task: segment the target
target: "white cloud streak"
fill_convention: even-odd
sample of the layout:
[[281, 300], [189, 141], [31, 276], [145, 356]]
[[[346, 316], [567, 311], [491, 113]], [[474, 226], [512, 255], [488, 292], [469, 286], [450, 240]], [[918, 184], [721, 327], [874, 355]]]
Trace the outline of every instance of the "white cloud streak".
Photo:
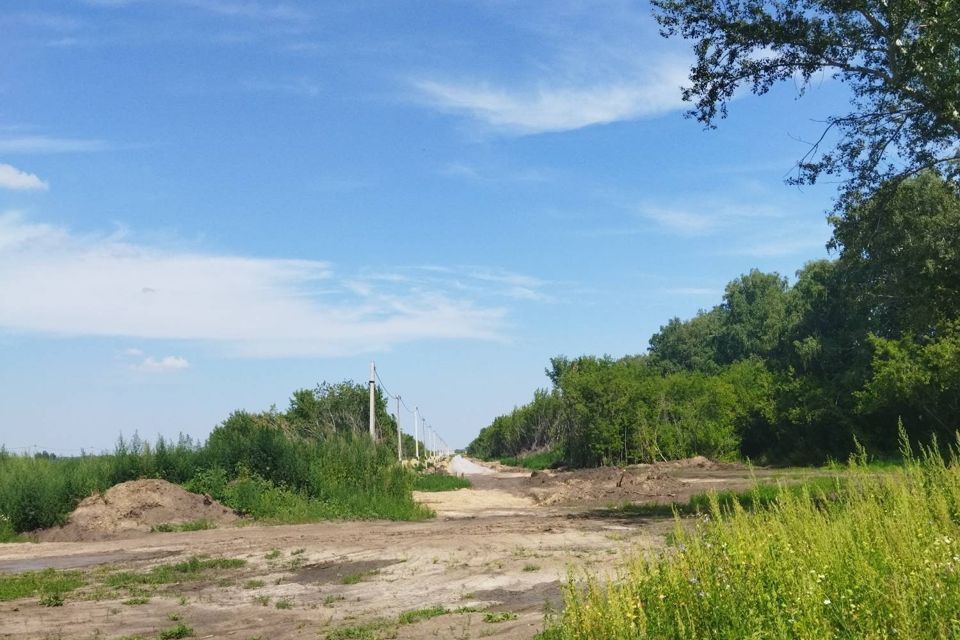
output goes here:
[[19, 154], [49, 154], [72, 153], [103, 151], [109, 150], [110, 146], [104, 140], [69, 138], [61, 138], [38, 135], [26, 136], [4, 137], [0, 138], [0, 153]]
[[138, 363], [130, 367], [135, 370], [146, 373], [170, 373], [184, 370], [190, 367], [190, 363], [184, 358], [180, 356], [166, 356], [158, 359], [151, 356], [148, 356]]
[[633, 77], [616, 79], [594, 84], [539, 84], [535, 87], [507, 88], [489, 83], [422, 79], [413, 83], [423, 100], [438, 110], [465, 115], [494, 129], [510, 133], [527, 134], [575, 130], [588, 126], [661, 115], [683, 107], [680, 88], [686, 79], [689, 67], [680, 60], [665, 58], [659, 65], [638, 71]]
[[228, 354], [250, 357], [342, 356], [382, 350], [404, 342], [441, 339], [503, 340], [504, 308], [477, 303], [478, 296], [458, 295], [455, 289], [384, 282], [360, 277], [355, 282], [339, 278], [330, 265], [322, 261], [258, 258], [193, 253], [140, 245], [116, 236], [82, 236], [58, 227], [27, 222], [17, 213], [0, 214], [0, 330], [70, 336], [100, 336], [195, 341], [216, 346]]
[[0, 189], [19, 190], [47, 190], [49, 187], [48, 183], [33, 174], [20, 170], [13, 166], [8, 164], [0, 164]]

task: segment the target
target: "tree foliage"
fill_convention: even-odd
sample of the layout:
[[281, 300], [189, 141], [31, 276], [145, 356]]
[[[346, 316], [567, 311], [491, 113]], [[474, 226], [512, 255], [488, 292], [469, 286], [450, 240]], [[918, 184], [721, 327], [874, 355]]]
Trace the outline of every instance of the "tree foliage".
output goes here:
[[772, 461], [803, 462], [846, 457], [858, 441], [877, 453], [898, 451], [897, 425], [901, 418], [910, 437], [925, 442], [934, 434], [944, 443], [960, 425], [960, 198], [951, 185], [930, 171], [898, 184], [885, 185], [881, 192], [833, 218], [837, 259], [813, 261], [798, 272], [792, 286], [778, 274], [754, 270], [728, 283], [721, 303], [685, 321], [674, 317], [651, 338], [649, 353], [615, 360], [608, 357], [553, 358], [547, 371], [553, 389], [538, 392], [533, 402], [495, 420], [471, 446], [471, 453], [489, 457], [511, 456], [550, 446], [569, 464], [583, 466], [639, 462], [701, 454], [720, 458], [741, 455]]
[[[693, 40], [695, 59], [683, 97], [694, 104], [689, 114], [710, 127], [727, 114], [728, 104], [742, 87], [763, 95], [780, 81], [801, 79], [801, 93], [818, 73], [826, 73], [846, 84], [851, 90], [850, 111], [829, 116], [823, 135], [798, 164], [797, 183], [814, 183], [821, 175], [837, 175], [849, 179], [839, 203], [847, 207], [858, 194], [873, 193], [882, 183], [914, 175], [925, 169], [936, 169], [952, 180], [960, 175], [960, 5], [954, 0], [737, 0], [721, 2], [710, 0], [652, 0], [662, 35]], [[830, 148], [827, 142], [835, 132], [838, 141]]]

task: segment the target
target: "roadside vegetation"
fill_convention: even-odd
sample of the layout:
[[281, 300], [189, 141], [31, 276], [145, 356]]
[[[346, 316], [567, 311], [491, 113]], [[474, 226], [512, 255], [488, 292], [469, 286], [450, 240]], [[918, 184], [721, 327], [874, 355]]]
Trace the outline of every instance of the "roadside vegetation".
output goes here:
[[466, 477], [455, 476], [440, 472], [418, 474], [414, 480], [413, 489], [417, 491], [435, 492], [456, 490], [463, 488], [469, 488], [472, 484]]
[[853, 463], [842, 490], [832, 495], [817, 488], [779, 492], [766, 508], [751, 511], [712, 497], [708, 517], [694, 529], [677, 525], [671, 550], [661, 555], [635, 556], [614, 583], [591, 577], [585, 584], [572, 579], [566, 588], [564, 610], [543, 635], [544, 639], [632, 638], [636, 639], [843, 638], [956, 638], [959, 629], [956, 615], [960, 600], [960, 466], [954, 452], [946, 463], [935, 446], [913, 459], [908, 450], [903, 467], [879, 475]]
[[549, 456], [574, 467], [650, 462], [702, 455], [715, 459], [745, 458], [771, 464], [815, 464], [847, 459], [859, 443], [881, 459], [897, 456], [897, 423], [901, 419], [912, 442], [951, 441], [960, 413], [960, 247], [960, 198], [956, 186], [930, 171], [885, 186], [830, 218], [836, 259], [809, 262], [791, 283], [781, 275], [753, 270], [727, 284], [721, 303], [687, 320], [672, 318], [650, 338], [648, 353], [620, 358], [590, 356], [553, 358], [546, 372], [553, 386], [536, 392], [531, 402], [495, 419], [468, 447], [469, 455], [529, 466]]
[[[429, 509], [413, 501], [411, 491], [419, 481], [417, 472], [397, 464], [396, 425], [388, 412], [382, 395], [376, 412], [381, 431], [380, 443], [372, 443], [367, 433], [367, 391], [362, 385], [346, 382], [295, 392], [287, 412], [270, 411], [261, 413], [236, 412], [215, 428], [203, 445], [183, 436], [175, 444], [160, 438], [152, 445], [136, 437], [128, 441], [121, 438], [112, 454], [60, 458], [50, 455], [13, 455], [0, 449], [0, 541], [17, 541], [21, 533], [62, 524], [81, 499], [131, 479], [158, 478], [179, 484], [194, 492], [207, 494], [244, 515], [266, 521], [290, 523], [332, 518], [417, 520], [433, 516]], [[201, 521], [174, 525], [161, 525], [157, 530], [195, 530], [210, 526]]]

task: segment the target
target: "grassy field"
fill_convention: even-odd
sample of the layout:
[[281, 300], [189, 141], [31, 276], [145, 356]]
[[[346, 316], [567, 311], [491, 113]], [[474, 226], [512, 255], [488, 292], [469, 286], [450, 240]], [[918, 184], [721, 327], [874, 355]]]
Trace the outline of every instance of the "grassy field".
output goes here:
[[565, 591], [565, 607], [541, 637], [546, 639], [679, 639], [898, 638], [948, 639], [960, 636], [960, 466], [955, 455], [947, 463], [936, 451], [925, 451], [918, 459], [906, 454], [903, 466], [882, 473], [853, 463], [842, 482], [779, 492], [754, 512], [713, 496], [697, 528], [677, 526], [670, 550], [663, 555], [634, 557], [615, 580], [570, 580]]

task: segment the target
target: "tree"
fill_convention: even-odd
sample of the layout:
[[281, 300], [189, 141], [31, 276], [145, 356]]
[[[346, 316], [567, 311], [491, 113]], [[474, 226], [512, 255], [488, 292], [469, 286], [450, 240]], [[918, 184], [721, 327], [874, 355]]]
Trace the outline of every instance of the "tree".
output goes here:
[[839, 250], [839, 267], [855, 285], [846, 293], [866, 309], [871, 323], [870, 330], [883, 337], [894, 338], [905, 332], [928, 336], [937, 325], [960, 317], [960, 197], [955, 186], [945, 182], [932, 172], [927, 172], [896, 185], [885, 185], [870, 199], [831, 220], [835, 228], [831, 247]]
[[716, 358], [716, 343], [722, 327], [723, 315], [719, 308], [716, 307], [708, 312], [702, 311], [688, 321], [674, 317], [655, 334], [650, 338], [650, 352], [653, 362], [661, 367], [667, 373], [683, 370], [715, 373], [720, 368]]
[[786, 330], [787, 280], [775, 273], [766, 273], [754, 269], [726, 285], [723, 303], [719, 307], [722, 317], [722, 325], [716, 340], [718, 361], [723, 364], [729, 364], [753, 356], [768, 357], [777, 349]]
[[[694, 40], [696, 60], [691, 69], [691, 85], [683, 89], [683, 99], [695, 103], [689, 114], [710, 128], [727, 113], [728, 103], [743, 86], [761, 96], [777, 82], [800, 77], [805, 88], [816, 74], [824, 72], [849, 85], [852, 93], [850, 112], [828, 117], [823, 135], [800, 161], [794, 183], [811, 184], [822, 175], [845, 175], [847, 181], [837, 205], [838, 210], [848, 206], [858, 193], [872, 193], [883, 181], [895, 181], [931, 168], [954, 180], [960, 177], [960, 5], [954, 0], [652, 0], [663, 36]], [[840, 137], [834, 148], [821, 148], [833, 131]]]

